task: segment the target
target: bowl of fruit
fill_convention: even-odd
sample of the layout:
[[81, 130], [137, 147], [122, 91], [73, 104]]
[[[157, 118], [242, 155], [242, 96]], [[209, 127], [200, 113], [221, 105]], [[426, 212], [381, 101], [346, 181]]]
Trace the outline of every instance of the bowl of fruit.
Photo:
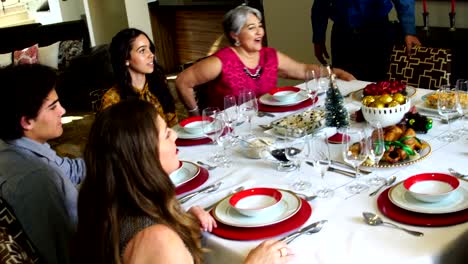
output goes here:
[[365, 120], [372, 125], [373, 124], [380, 123], [382, 127], [385, 127], [397, 124], [401, 121], [406, 113], [410, 110], [411, 104], [411, 100], [400, 93], [394, 93], [396, 94], [371, 95], [365, 96], [362, 100], [362, 113]]

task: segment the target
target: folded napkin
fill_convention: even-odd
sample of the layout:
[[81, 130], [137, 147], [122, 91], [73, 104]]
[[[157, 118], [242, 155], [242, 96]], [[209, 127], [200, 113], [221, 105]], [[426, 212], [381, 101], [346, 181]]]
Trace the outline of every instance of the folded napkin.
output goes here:
[[339, 89], [343, 96], [347, 96], [347, 95], [356, 91], [362, 89], [371, 82], [362, 81], [356, 80], [348, 81], [344, 81], [339, 79], [336, 81]]

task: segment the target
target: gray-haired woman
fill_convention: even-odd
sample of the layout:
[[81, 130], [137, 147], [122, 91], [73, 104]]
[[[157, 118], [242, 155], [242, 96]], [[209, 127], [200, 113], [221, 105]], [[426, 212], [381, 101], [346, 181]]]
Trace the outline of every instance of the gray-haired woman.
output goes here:
[[[248, 88], [253, 89], [258, 96], [266, 93], [271, 89], [277, 86], [277, 77], [293, 79], [304, 80], [306, 70], [313, 70], [318, 71], [319, 65], [307, 64], [296, 61], [273, 48], [263, 47], [262, 42], [265, 33], [262, 22], [262, 14], [256, 9], [245, 5], [241, 5], [229, 11], [224, 17], [223, 25], [225, 34], [233, 46], [223, 48], [211, 56], [197, 63], [180, 73], [176, 81], [176, 85], [182, 100], [191, 115], [198, 115], [199, 113], [193, 90], [198, 85], [208, 83], [209, 95], [207, 103], [211, 106], [224, 107], [223, 102], [224, 95], [231, 94], [237, 95], [243, 89]], [[341, 79], [346, 80], [356, 79], [352, 75], [340, 69], [334, 69], [334, 73]]]

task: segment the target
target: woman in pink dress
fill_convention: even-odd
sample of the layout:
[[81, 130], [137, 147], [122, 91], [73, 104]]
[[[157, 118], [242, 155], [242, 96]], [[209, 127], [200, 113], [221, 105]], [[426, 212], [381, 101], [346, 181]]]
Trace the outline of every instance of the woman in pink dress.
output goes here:
[[[258, 96], [266, 93], [277, 85], [277, 77], [293, 79], [304, 80], [306, 70], [313, 70], [318, 72], [320, 66], [313, 64], [306, 64], [298, 62], [273, 48], [261, 46], [265, 31], [262, 22], [262, 15], [257, 9], [242, 5], [231, 10], [225, 15], [223, 25], [225, 34], [233, 46], [223, 48], [211, 56], [191, 66], [178, 75], [176, 85], [180, 96], [190, 115], [199, 115], [199, 109], [194, 94], [194, 87], [207, 83], [208, 95], [206, 99], [209, 106], [224, 108], [223, 101], [224, 95], [232, 94], [237, 95], [243, 89], [253, 89]], [[352, 75], [340, 69], [334, 68], [334, 72], [340, 79], [347, 80], [356, 79]]]

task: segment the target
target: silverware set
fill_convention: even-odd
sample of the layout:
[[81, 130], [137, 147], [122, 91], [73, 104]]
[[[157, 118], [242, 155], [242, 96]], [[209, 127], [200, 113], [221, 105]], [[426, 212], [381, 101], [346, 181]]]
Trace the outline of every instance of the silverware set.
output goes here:
[[288, 244], [292, 242], [293, 240], [302, 235], [305, 234], [310, 235], [319, 232], [327, 221], [328, 220], [322, 220], [311, 224], [296, 231], [280, 239], [280, 241], [283, 241], [287, 243]]
[[214, 191], [218, 190], [221, 185], [222, 185], [222, 181], [220, 181], [205, 187], [197, 191], [186, 195], [179, 198], [179, 202], [182, 203], [184, 203], [193, 198], [201, 194], [214, 192]]

